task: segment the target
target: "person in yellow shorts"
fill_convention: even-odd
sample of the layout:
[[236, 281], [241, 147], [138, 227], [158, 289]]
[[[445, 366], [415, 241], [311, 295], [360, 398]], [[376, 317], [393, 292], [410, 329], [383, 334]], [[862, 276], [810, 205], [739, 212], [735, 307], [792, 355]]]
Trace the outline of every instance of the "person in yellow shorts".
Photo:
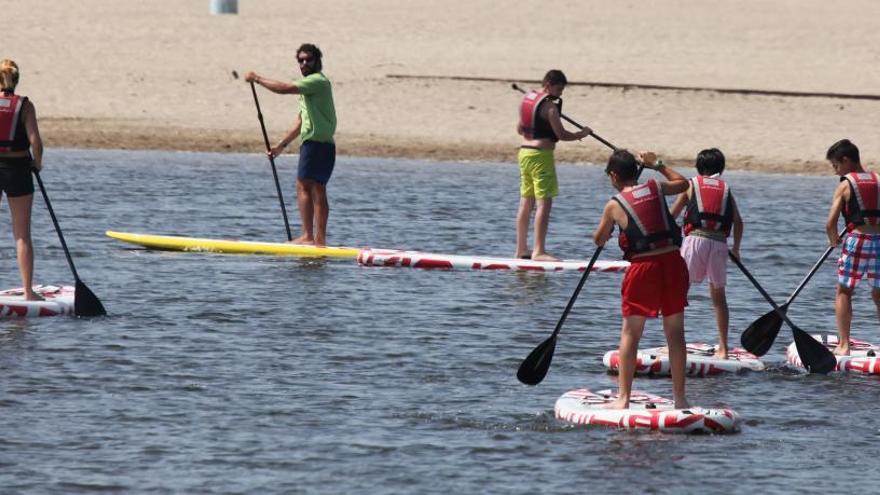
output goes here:
[[[518, 157], [521, 179], [520, 194], [521, 198], [516, 220], [517, 240], [515, 257], [544, 261], [555, 261], [558, 259], [546, 253], [545, 244], [553, 198], [559, 194], [555, 167], [554, 152], [556, 142], [579, 140], [590, 135], [593, 131], [586, 127], [575, 133], [564, 130], [561, 119], [562, 94], [567, 83], [565, 75], [559, 70], [554, 69], [547, 72], [543, 78], [541, 90], [527, 92], [520, 104], [520, 119], [516, 131], [523, 137]], [[528, 230], [531, 214], [535, 209], [534, 242], [532, 250], [528, 251]]]

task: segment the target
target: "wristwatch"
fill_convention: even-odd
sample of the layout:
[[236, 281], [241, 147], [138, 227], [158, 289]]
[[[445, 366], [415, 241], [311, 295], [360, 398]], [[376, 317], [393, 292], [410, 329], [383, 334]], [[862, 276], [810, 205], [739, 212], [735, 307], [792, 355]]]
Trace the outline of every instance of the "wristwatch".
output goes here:
[[664, 168], [665, 168], [665, 165], [662, 159], [659, 159], [655, 164], [655, 170], [660, 171]]

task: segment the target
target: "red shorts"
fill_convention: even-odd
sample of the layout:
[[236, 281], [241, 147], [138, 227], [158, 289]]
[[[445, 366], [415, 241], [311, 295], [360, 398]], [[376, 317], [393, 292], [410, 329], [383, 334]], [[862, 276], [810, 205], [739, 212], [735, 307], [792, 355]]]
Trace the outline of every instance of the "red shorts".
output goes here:
[[683, 312], [687, 304], [687, 294], [689, 287], [689, 276], [687, 266], [679, 251], [675, 251], [631, 260], [631, 265], [626, 271], [621, 290], [622, 298], [622, 313], [624, 317], [638, 315], [653, 318], [659, 315], [668, 316]]

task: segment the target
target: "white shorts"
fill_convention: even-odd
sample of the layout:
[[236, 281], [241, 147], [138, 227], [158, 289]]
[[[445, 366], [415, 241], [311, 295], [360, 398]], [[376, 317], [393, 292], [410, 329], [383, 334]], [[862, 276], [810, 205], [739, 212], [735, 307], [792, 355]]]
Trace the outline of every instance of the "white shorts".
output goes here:
[[726, 273], [728, 254], [728, 250], [726, 242], [693, 235], [684, 237], [681, 248], [681, 254], [688, 267], [691, 284], [699, 284], [708, 278], [709, 283], [716, 288], [724, 288], [726, 284]]

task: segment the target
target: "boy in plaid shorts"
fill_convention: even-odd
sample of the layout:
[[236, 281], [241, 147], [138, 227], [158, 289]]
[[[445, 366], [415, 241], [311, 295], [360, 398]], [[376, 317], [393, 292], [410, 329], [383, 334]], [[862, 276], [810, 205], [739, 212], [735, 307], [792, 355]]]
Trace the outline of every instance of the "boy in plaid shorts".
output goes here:
[[[880, 173], [866, 172], [861, 165], [858, 148], [846, 138], [830, 146], [826, 155], [837, 175], [841, 176], [841, 182], [835, 191], [826, 227], [828, 238], [832, 246], [842, 245], [838, 266], [838, 282], [835, 306], [839, 343], [834, 352], [838, 355], [848, 355], [850, 331], [852, 316], [852, 293], [859, 280], [866, 276], [871, 283], [873, 300], [880, 316]], [[846, 234], [841, 241], [838, 237], [837, 226], [841, 212], [846, 222]]]

